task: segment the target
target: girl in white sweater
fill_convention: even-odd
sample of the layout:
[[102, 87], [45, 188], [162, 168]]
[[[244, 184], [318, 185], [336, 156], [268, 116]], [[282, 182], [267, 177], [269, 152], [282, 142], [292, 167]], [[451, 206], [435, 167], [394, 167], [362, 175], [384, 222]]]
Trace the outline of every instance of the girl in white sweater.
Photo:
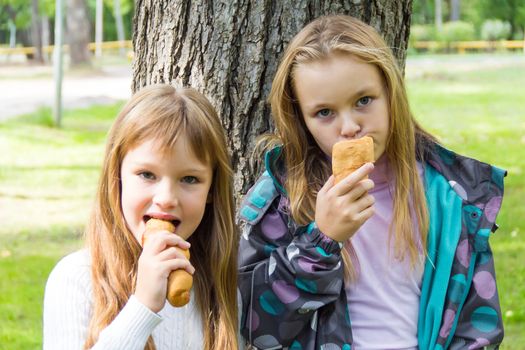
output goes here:
[[[44, 349], [60, 350], [91, 349], [238, 349], [238, 319], [236, 289], [236, 260], [238, 240], [234, 223], [234, 207], [231, 170], [223, 129], [213, 108], [206, 98], [192, 89], [177, 89], [168, 85], [156, 85], [141, 90], [126, 104], [110, 131], [95, 205], [86, 233], [86, 249], [70, 254], [59, 262], [48, 278], [44, 303]], [[167, 279], [171, 271], [182, 269], [193, 275], [194, 281], [190, 304], [176, 309], [166, 302]], [[176, 228], [176, 235], [166, 231], [157, 231], [140, 246], [147, 221], [152, 218], [170, 221]], [[175, 246], [192, 251], [189, 261]]]

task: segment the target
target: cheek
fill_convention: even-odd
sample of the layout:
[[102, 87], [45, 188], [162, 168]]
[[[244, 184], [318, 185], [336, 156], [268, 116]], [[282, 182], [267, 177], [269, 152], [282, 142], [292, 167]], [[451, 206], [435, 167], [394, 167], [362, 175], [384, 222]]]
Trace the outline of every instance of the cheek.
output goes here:
[[322, 126], [318, 124], [314, 118], [309, 118], [307, 119], [303, 119], [304, 123], [301, 126], [305, 133], [310, 133], [316, 139], [319, 133], [321, 129], [322, 131]]
[[195, 201], [194, 206], [195, 209], [194, 210], [202, 215], [204, 212], [206, 205], [208, 201], [208, 192], [204, 193], [204, 192], [200, 194], [198, 195], [200, 196], [195, 196], [194, 201]]
[[140, 209], [148, 201], [147, 194], [142, 190], [128, 181], [127, 183], [123, 178], [121, 189], [121, 204], [122, 208], [126, 221], [132, 218], [136, 211]]
[[133, 223], [134, 211], [135, 211], [136, 203], [133, 197], [130, 193], [129, 191], [123, 191], [121, 195], [121, 204], [123, 215], [125, 220], [128, 225]]

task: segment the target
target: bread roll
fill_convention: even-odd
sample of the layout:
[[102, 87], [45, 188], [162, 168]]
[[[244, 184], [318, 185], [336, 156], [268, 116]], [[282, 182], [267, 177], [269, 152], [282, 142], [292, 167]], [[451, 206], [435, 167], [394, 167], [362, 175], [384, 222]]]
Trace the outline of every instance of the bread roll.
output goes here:
[[[167, 299], [173, 307], [180, 307], [186, 305], [190, 299], [190, 289], [192, 288], [193, 280], [193, 276], [183, 269], [179, 269], [171, 272], [168, 278], [167, 291]], [[162, 230], [166, 230], [171, 232], [175, 232], [175, 227], [171, 222], [153, 218], [146, 221], [146, 230], [142, 238], [142, 246], [145, 243], [149, 235]], [[178, 247], [174, 247], [184, 254], [187, 259], [190, 259], [190, 253], [188, 249], [182, 249]]]
[[366, 163], [374, 161], [374, 151], [373, 138], [366, 136], [359, 139], [341, 141], [334, 144], [332, 151], [332, 168], [335, 179], [335, 183], [337, 183], [356, 170]]

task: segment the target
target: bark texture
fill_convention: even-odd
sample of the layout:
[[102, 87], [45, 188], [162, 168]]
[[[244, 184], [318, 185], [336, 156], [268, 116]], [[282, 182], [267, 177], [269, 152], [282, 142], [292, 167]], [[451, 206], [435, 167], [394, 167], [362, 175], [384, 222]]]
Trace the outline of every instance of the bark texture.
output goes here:
[[81, 65], [89, 65], [91, 62], [91, 55], [88, 49], [88, 45], [91, 40], [90, 35], [90, 26], [88, 10], [86, 0], [66, 0], [66, 34], [69, 45], [69, 53], [72, 66]]
[[44, 62], [43, 58], [42, 45], [42, 20], [39, 11], [39, 0], [32, 0], [31, 15], [31, 26], [33, 46], [35, 47], [34, 61], [40, 63]]
[[223, 1], [201, 0], [186, 1], [154, 0], [137, 0], [134, 22], [133, 41], [135, 56], [133, 71], [133, 90], [155, 83], [171, 83], [178, 86], [189, 85], [204, 93], [217, 109], [227, 134], [235, 172], [235, 192], [243, 194], [252, 183], [256, 174], [250, 162], [255, 141], [258, 136], [271, 130], [270, 109], [266, 101], [274, 74], [281, 56], [291, 38], [307, 23], [319, 16], [329, 14], [350, 14], [365, 21], [380, 31], [403, 67], [408, 39], [412, 0], [356, 0], [350, 1], [324, 0], [227, 0]]

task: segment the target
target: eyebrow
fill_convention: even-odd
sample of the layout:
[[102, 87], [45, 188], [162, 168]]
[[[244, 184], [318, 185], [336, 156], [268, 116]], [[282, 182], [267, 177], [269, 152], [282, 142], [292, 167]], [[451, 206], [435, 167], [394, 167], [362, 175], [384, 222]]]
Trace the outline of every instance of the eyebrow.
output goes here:
[[[370, 85], [366, 85], [358, 90], [356, 92], [349, 96], [349, 100], [357, 98], [355, 97], [366, 95], [372, 93], [377, 94], [378, 88], [380, 92], [381, 90], [381, 86]], [[316, 111], [323, 108], [326, 108], [327, 105], [330, 105], [330, 103], [322, 102], [310, 105], [306, 105], [305, 108], [309, 111]]]
[[[196, 166], [198, 167], [192, 166], [185, 167], [183, 166], [178, 168], [185, 172], [205, 172], [207, 169], [207, 165], [200, 166], [202, 167]], [[159, 165], [159, 163], [155, 162], [156, 163], [151, 162], [137, 161], [133, 162], [132, 161], [132, 165], [137, 167], [141, 167], [150, 168], [155, 167]]]
[[192, 168], [181, 168], [183, 171], [188, 172], [200, 172], [198, 173], [202, 172], [205, 172], [207, 169], [207, 167], [196, 168], [194, 167]]

